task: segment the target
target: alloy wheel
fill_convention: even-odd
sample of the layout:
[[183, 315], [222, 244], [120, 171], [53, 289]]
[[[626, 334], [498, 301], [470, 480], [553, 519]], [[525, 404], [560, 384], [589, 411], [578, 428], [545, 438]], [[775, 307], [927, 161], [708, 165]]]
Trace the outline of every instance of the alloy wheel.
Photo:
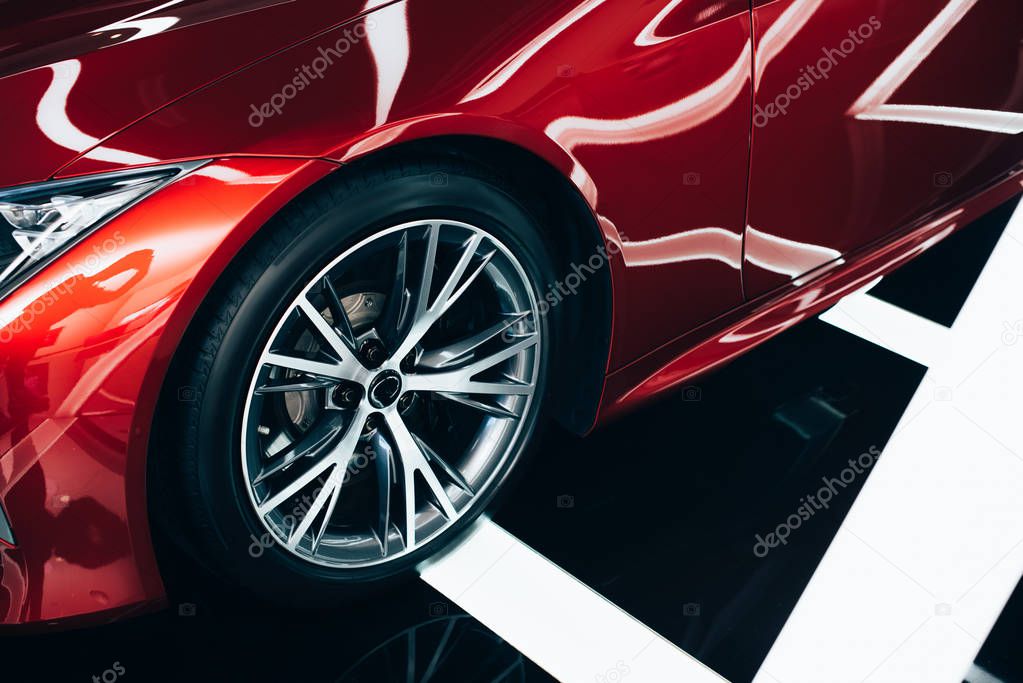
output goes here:
[[521, 448], [537, 418], [536, 394], [544, 345], [535, 289], [512, 251], [485, 229], [458, 221], [430, 220], [402, 224], [377, 232], [343, 253], [312, 278], [287, 308], [262, 351], [248, 387], [241, 431], [241, 467], [252, 509], [273, 542], [302, 559], [335, 568], [357, 568], [388, 562], [421, 548], [486, 501], [507, 471], [507, 461]]

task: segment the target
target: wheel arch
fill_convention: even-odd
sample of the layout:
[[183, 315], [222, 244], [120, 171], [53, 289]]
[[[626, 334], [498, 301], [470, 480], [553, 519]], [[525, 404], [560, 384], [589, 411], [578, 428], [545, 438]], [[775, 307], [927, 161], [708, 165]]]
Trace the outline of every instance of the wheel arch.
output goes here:
[[[337, 183], [346, 173], [355, 176], [366, 165], [402, 169], [420, 159], [447, 160], [488, 171], [508, 183], [509, 192], [536, 218], [552, 248], [556, 280], [563, 280], [577, 264], [593, 263], [590, 256], [603, 254], [599, 267], [593, 268], [575, 294], [558, 300], [560, 329], [564, 332], [555, 361], [551, 406], [552, 417], [569, 430], [585, 434], [594, 424], [603, 392], [611, 339], [611, 267], [601, 232], [585, 200], [568, 178], [545, 160], [523, 148], [500, 140], [469, 136], [439, 136], [395, 144], [353, 160], [312, 181], [254, 229], [248, 228], [242, 245], [226, 259], [219, 259], [222, 266], [189, 316], [189, 321], [172, 347], [165, 371], [153, 367], [152, 372], [161, 375], [156, 405], [148, 430], [147, 459], [149, 510], [163, 520], [162, 528], [178, 535], [174, 523], [159, 514], [168, 493], [158, 482], [171, 480], [166, 469], [173, 460], [162, 446], [171, 442], [173, 435], [166, 430], [175, 423], [175, 403], [180, 401], [181, 364], [188, 355], [180, 351], [191, 346], [190, 339], [202, 333], [220, 291], [227, 284], [246, 249], [280, 220], [289, 220], [288, 209], [315, 194], [326, 183]], [[551, 284], [539, 283], [541, 298]]]
[[[262, 215], [258, 225], [241, 226], [232, 252], [212, 259], [204, 268], [205, 276], [192, 284], [202, 295], [190, 297], [191, 305], [179, 307], [174, 316], [183, 322], [169, 325], [162, 342], [165, 362], [151, 366], [147, 383], [156, 400], [147, 425], [135, 432], [148, 435], [145, 443], [149, 506], [151, 512], [160, 508], [165, 493], [158, 482], [167, 479], [163, 468], [170, 459], [161, 455], [161, 446], [171, 436], [164, 430], [174, 420], [164, 419], [169, 411], [175, 411], [181, 388], [177, 366], [189, 341], [208, 322], [206, 314], [223, 283], [231, 279], [233, 265], [256, 237], [286, 215], [290, 207], [310, 196], [324, 183], [337, 182], [339, 177], [367, 165], [405, 165], [420, 158], [449, 159], [484, 168], [509, 183], [516, 198], [535, 216], [554, 250], [555, 273], [559, 281], [596, 255], [605, 255], [573, 296], [565, 296], [557, 301], [563, 334], [554, 365], [553, 399], [548, 402], [554, 419], [571, 432], [588, 433], [596, 420], [604, 387], [611, 341], [612, 311], [612, 274], [605, 239], [585, 199], [573, 183], [554, 165], [527, 148], [498, 139], [478, 136], [443, 135], [399, 142], [371, 152], [327, 172], [313, 176], [303, 189], [287, 193], [289, 198], [272, 213]], [[541, 296], [555, 283], [541, 283]]]
[[[552, 416], [565, 428], [580, 435], [591, 430], [598, 414], [611, 347], [613, 300], [612, 268], [606, 239], [585, 198], [573, 182], [549, 160], [524, 146], [498, 138], [475, 135], [437, 135], [396, 142], [350, 159], [294, 195], [255, 230], [246, 230], [245, 245], [265, 229], [272, 229], [274, 219], [315, 191], [322, 183], [337, 182], [338, 176], [357, 171], [363, 165], [406, 164], [425, 157], [453, 159], [483, 167], [510, 184], [519, 199], [536, 217], [555, 251], [553, 257], [559, 282], [576, 269], [578, 274], [593, 255], [597, 255], [602, 267], [593, 268], [575, 294], [558, 299], [565, 337], [560, 340], [560, 357], [556, 359]], [[158, 378], [157, 402], [175, 401], [174, 358], [194, 327], [202, 324], [204, 308], [215, 298], [216, 283], [230, 276], [231, 265], [244, 249], [244, 243], [223, 263], [203, 295], [187, 313], [188, 320], [172, 346], [167, 346], [171, 359], [167, 368], [151, 368]], [[557, 283], [543, 283], [541, 287], [552, 288]], [[158, 438], [154, 428], [151, 438]]]

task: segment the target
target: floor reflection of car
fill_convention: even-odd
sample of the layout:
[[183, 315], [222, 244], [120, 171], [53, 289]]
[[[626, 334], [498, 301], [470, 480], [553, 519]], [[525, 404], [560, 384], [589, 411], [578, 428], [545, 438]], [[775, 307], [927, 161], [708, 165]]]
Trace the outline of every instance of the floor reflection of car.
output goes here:
[[396, 634], [362, 657], [338, 679], [338, 683], [404, 683], [408, 681], [461, 681], [465, 683], [524, 683], [526, 679], [525, 660], [519, 652], [467, 615], [454, 615], [431, 619]]

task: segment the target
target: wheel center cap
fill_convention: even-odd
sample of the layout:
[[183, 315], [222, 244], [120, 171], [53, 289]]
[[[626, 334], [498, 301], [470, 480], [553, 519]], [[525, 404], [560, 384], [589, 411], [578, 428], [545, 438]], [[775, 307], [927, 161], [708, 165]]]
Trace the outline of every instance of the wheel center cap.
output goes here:
[[400, 374], [392, 370], [388, 370], [377, 375], [371, 383], [367, 393], [370, 403], [377, 408], [383, 408], [388, 406], [393, 403], [401, 393], [402, 385]]

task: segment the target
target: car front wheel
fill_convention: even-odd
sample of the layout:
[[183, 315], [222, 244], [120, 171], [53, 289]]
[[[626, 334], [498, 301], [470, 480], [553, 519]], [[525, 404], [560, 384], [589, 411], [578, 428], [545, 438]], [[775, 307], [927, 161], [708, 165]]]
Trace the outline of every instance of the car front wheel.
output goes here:
[[188, 512], [186, 528], [202, 561], [222, 575], [270, 599], [291, 604], [322, 604], [406, 573], [448, 544], [489, 506], [523, 456], [540, 419], [555, 331], [540, 307], [542, 283], [553, 281], [549, 253], [537, 221], [507, 186], [479, 169], [440, 161], [409, 169], [365, 171], [356, 181], [328, 179], [257, 236], [213, 294], [205, 321], [182, 354], [195, 399], [181, 406], [174, 455], [178, 494]]

